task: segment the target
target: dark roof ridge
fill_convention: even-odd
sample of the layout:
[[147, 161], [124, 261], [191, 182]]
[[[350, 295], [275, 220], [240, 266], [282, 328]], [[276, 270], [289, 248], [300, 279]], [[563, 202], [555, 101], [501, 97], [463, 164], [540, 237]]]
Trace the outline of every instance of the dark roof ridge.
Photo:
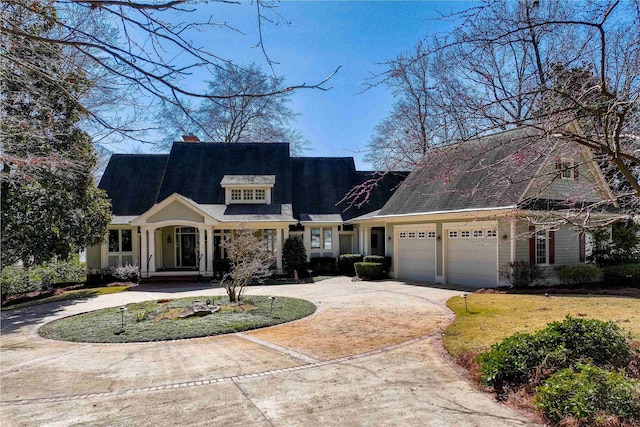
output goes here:
[[113, 156], [117, 156], [122, 157], [126, 156], [133, 157], [142, 157], [146, 156], [151, 157], [169, 156], [169, 153], [114, 153], [110, 155]]
[[174, 141], [173, 144], [192, 145], [196, 146], [199, 145], [259, 145], [257, 144], [264, 145], [268, 144], [275, 145], [291, 145], [287, 142], [233, 142], [211, 141], [188, 142], [184, 141]]
[[429, 148], [428, 152], [430, 151], [446, 149], [466, 144], [473, 142], [480, 142], [500, 136], [511, 133], [516, 133], [523, 134], [522, 137], [529, 137], [532, 135], [524, 132], [538, 133], [542, 133], [542, 130], [529, 126], [522, 126], [515, 128], [511, 129], [501, 130], [483, 135], [479, 135], [472, 138], [466, 139], [461, 139], [451, 143], [445, 144], [440, 144]]
[[344, 159], [348, 159], [352, 160], [355, 158], [352, 156], [344, 156], [334, 157], [326, 156], [322, 157], [308, 156], [293, 156], [290, 158], [295, 159], [303, 159], [324, 160], [329, 160]]

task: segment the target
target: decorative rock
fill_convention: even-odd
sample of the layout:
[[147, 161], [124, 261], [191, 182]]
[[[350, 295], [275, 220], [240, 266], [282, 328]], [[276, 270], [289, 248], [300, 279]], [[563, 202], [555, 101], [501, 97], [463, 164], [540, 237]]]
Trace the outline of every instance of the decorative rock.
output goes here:
[[184, 308], [178, 316], [180, 318], [185, 318], [197, 316], [200, 317], [208, 315], [219, 310], [221, 307], [213, 307], [209, 306], [199, 303], [189, 306]]

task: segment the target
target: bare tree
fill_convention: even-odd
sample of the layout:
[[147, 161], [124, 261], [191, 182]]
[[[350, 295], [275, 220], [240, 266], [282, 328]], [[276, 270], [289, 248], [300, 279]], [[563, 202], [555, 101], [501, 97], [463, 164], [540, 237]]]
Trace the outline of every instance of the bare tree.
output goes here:
[[[524, 0], [517, 2], [487, 1], [480, 5], [447, 17], [459, 23], [451, 33], [429, 40], [429, 49], [414, 56], [410, 62], [421, 65], [429, 57], [430, 87], [447, 96], [432, 96], [432, 109], [448, 116], [448, 123], [459, 123], [459, 131], [436, 141], [443, 144], [468, 141], [497, 131], [518, 128], [530, 128], [529, 143], [536, 153], [554, 154], [564, 147], [569, 150], [572, 145], [591, 149], [604, 167], [613, 195], [608, 204], [621, 204], [621, 217], [637, 215], [640, 208], [640, 183], [637, 176], [640, 160], [640, 1], [566, 2], [555, 0]], [[517, 178], [522, 171], [515, 163], [505, 163], [502, 170], [493, 173], [496, 179]], [[604, 204], [581, 200], [579, 212], [583, 216], [605, 209]], [[395, 81], [399, 62], [393, 61], [378, 83]], [[540, 182], [554, 176], [539, 176]], [[545, 186], [540, 185], [540, 195], [545, 191]]]
[[[294, 155], [301, 155], [308, 143], [299, 132], [291, 127], [290, 123], [297, 115], [288, 106], [290, 92], [280, 92], [282, 86], [282, 78], [275, 78], [264, 73], [258, 65], [254, 64], [244, 67], [230, 65], [217, 68], [213, 74], [213, 80], [209, 81], [207, 94], [221, 98], [201, 100], [195, 108], [183, 103], [184, 109], [169, 104], [157, 121], [165, 136], [163, 149], [172, 142], [179, 139], [180, 135], [196, 134], [208, 141], [229, 143], [246, 142], [287, 142], [291, 144], [291, 150]], [[254, 93], [272, 93], [272, 95], [260, 97], [249, 96]]]
[[[184, 81], [200, 69], [212, 74], [217, 68], [230, 66], [229, 60], [192, 41], [202, 32], [238, 32], [221, 17], [219, 21], [200, 13], [199, 4], [238, 4], [239, 8], [242, 3], [228, 0], [191, 1], [183, 0], [154, 0], [147, 2], [108, 0], [6, 0], [0, 6], [1, 69], [13, 69], [18, 77], [27, 71], [37, 75], [39, 79], [57, 85], [57, 89], [65, 94], [65, 85], [57, 79], [37, 57], [26, 57], [18, 52], [31, 49], [34, 44], [49, 48], [60, 48], [68, 61], [86, 72], [86, 78], [95, 83], [87, 93], [73, 95], [73, 99], [89, 121], [87, 125], [100, 139], [118, 134], [141, 141], [143, 129], [139, 128], [140, 119], [162, 101], [182, 110], [184, 99], [225, 99], [237, 97], [265, 97], [298, 89], [328, 90], [325, 84], [333, 73], [326, 79], [315, 84], [280, 86], [271, 91], [258, 91], [241, 94], [210, 94], [189, 88]], [[254, 2], [259, 35], [257, 45], [261, 47], [270, 67], [274, 63], [266, 54], [262, 37], [262, 26], [269, 22], [278, 22], [277, 3], [261, 0]], [[32, 22], [47, 22], [47, 31], [30, 24]], [[114, 105], [118, 105], [120, 114], [114, 114]], [[125, 110], [130, 114], [124, 118]], [[33, 83], [25, 80], [24, 85]]]
[[225, 288], [231, 302], [240, 302], [245, 288], [252, 280], [259, 280], [268, 277], [271, 273], [271, 269], [274, 259], [264, 240], [257, 236], [257, 230], [245, 228], [239, 228], [232, 233], [224, 242], [224, 246], [231, 264], [229, 272], [224, 274], [220, 282]]

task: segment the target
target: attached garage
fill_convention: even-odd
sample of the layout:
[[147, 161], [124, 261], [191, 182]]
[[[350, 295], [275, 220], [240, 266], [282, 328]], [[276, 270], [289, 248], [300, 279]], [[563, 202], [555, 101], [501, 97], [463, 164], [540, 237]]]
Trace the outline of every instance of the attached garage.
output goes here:
[[445, 282], [452, 284], [467, 285], [477, 287], [492, 287], [498, 284], [498, 241], [495, 223], [485, 224], [461, 224], [443, 224], [445, 239], [445, 255], [444, 259], [445, 269]]
[[407, 226], [396, 226], [394, 231], [395, 237], [395, 253], [394, 260], [395, 264], [396, 276], [401, 279], [431, 282], [435, 282], [436, 270], [436, 231], [435, 224], [423, 224], [425, 225]]

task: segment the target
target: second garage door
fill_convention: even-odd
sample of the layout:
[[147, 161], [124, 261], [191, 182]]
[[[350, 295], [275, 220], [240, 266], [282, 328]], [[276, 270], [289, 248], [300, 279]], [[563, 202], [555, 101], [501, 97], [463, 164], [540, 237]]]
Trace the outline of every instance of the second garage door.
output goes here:
[[396, 230], [396, 269], [398, 278], [408, 280], [435, 282], [435, 245], [436, 239], [435, 226], [432, 228], [411, 228]]
[[446, 261], [446, 279], [447, 283], [482, 287], [495, 287], [497, 283], [497, 239], [495, 230], [478, 228], [461, 228], [457, 229], [446, 230], [445, 234], [447, 238]]

